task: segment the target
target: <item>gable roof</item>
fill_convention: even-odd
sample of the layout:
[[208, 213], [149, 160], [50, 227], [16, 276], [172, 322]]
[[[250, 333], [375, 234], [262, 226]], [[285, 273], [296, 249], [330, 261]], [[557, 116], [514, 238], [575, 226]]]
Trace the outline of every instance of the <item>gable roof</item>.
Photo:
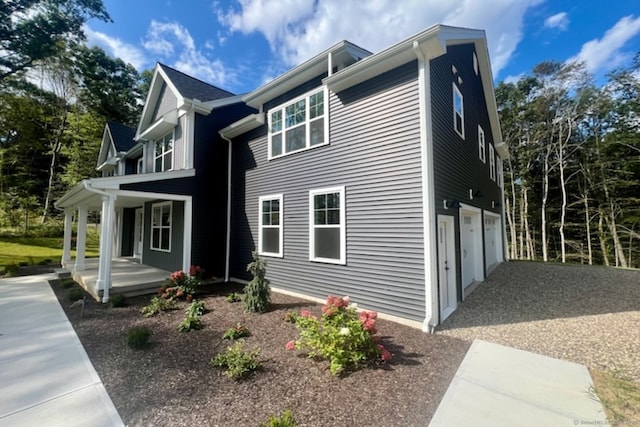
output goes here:
[[173, 84], [175, 88], [183, 98], [191, 100], [199, 100], [203, 102], [234, 96], [231, 92], [227, 91], [183, 73], [162, 63], [157, 64], [164, 72], [167, 77]]
[[132, 148], [135, 144], [134, 140], [136, 129], [132, 127], [125, 125], [120, 124], [112, 121], [108, 121], [106, 126], [109, 130], [113, 144], [114, 144], [116, 152], [126, 152]]

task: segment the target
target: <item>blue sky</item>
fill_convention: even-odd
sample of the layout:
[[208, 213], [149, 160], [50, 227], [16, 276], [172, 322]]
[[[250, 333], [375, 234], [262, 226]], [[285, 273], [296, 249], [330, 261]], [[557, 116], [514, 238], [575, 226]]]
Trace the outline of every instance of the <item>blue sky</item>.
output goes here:
[[544, 60], [582, 60], [598, 79], [616, 67], [627, 65], [640, 49], [640, 3], [636, 0], [603, 1], [599, 0], [373, 0], [140, 0], [102, 0], [114, 22], [89, 21], [85, 27], [89, 44], [102, 46], [107, 52], [132, 64], [140, 71], [151, 68], [159, 61], [232, 92], [241, 93], [250, 91], [339, 41], [345, 39], [375, 53], [400, 41], [436, 23], [486, 30], [495, 81], [515, 79], [531, 71], [534, 65]]

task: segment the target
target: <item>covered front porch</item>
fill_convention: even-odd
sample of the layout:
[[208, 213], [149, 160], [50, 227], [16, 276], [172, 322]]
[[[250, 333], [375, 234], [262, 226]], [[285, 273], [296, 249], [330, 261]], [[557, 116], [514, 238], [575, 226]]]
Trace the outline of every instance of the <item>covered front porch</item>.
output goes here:
[[[169, 269], [188, 271], [191, 264], [191, 217], [192, 203], [191, 196], [119, 189], [121, 183], [132, 179], [127, 176], [123, 177], [98, 178], [84, 181], [56, 202], [56, 207], [64, 211], [65, 222], [63, 244], [63, 254], [61, 264], [71, 277], [99, 301], [108, 302], [110, 294], [119, 293], [130, 296], [154, 292], [170, 274]], [[86, 258], [87, 218], [90, 211], [100, 211], [99, 258]], [[75, 239], [75, 260], [70, 256], [73, 239], [74, 216], [77, 229]]]
[[[110, 295], [122, 294], [128, 297], [132, 296], [150, 294], [154, 293], [164, 282], [169, 276], [171, 272], [154, 267], [142, 264], [137, 259], [130, 257], [120, 257], [111, 259], [111, 286], [109, 292]], [[75, 270], [73, 263], [69, 265], [62, 265], [70, 274], [74, 281], [79, 284], [98, 301], [102, 300], [104, 296], [104, 290], [98, 289], [97, 284], [99, 276], [99, 258], [86, 258], [83, 270]]]

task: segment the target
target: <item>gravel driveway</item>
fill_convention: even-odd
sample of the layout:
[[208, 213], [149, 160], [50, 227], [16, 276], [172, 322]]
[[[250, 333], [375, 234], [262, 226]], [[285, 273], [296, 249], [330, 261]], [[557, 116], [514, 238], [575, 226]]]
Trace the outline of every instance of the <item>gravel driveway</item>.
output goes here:
[[492, 273], [485, 283], [481, 284], [436, 331], [437, 334], [469, 340], [477, 338], [553, 357], [580, 363], [592, 368], [616, 371], [631, 379], [640, 382], [640, 271], [593, 266], [549, 264], [515, 261], [502, 264]]

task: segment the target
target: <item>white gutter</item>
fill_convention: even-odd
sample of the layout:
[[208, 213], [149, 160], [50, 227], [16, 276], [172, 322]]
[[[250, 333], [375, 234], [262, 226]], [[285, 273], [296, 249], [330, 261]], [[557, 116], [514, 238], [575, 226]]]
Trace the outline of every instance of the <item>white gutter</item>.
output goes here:
[[232, 143], [231, 139], [220, 133], [221, 138], [228, 142], [228, 174], [227, 193], [227, 228], [226, 233], [225, 266], [225, 271], [224, 278], [225, 282], [229, 282], [230, 278], [230, 252], [231, 230], [231, 221], [232, 185]]
[[422, 165], [423, 233], [425, 276], [425, 317], [422, 327], [423, 331], [433, 333], [439, 319], [438, 300], [438, 282], [437, 269], [432, 267], [437, 265], [435, 229], [435, 207], [433, 167], [432, 135], [430, 82], [429, 57], [424, 54], [419, 42], [415, 40], [412, 46], [413, 51], [418, 60], [419, 84], [419, 95], [420, 133]]

